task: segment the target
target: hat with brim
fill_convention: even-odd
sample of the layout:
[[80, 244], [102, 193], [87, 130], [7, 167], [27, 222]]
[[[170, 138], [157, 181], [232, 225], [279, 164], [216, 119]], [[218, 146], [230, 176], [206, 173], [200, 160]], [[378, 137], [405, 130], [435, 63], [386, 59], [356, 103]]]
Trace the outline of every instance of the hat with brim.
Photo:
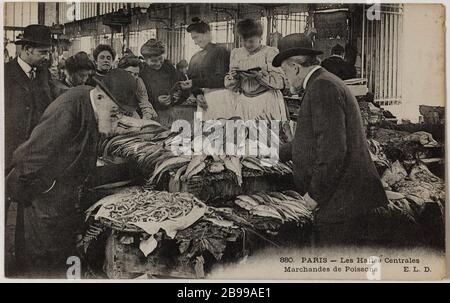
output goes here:
[[34, 24], [36, 25], [30, 25], [25, 28], [23, 34], [23, 38], [14, 42], [17, 45], [23, 45], [28, 44], [38, 46], [50, 46], [55, 43], [52, 37], [51, 31], [48, 26], [40, 25]]
[[137, 83], [135, 79], [127, 72], [121, 69], [114, 69], [101, 79], [94, 77], [94, 80], [96, 83], [112, 100], [115, 103], [123, 110], [129, 113], [132, 113], [136, 111], [138, 107], [138, 103], [136, 97]]
[[292, 34], [284, 37], [280, 40], [279, 45], [279, 53], [273, 58], [272, 65], [275, 67], [280, 67], [283, 61], [291, 57], [300, 55], [311, 56], [315, 56], [323, 54], [323, 52], [314, 48], [312, 40], [304, 34]]

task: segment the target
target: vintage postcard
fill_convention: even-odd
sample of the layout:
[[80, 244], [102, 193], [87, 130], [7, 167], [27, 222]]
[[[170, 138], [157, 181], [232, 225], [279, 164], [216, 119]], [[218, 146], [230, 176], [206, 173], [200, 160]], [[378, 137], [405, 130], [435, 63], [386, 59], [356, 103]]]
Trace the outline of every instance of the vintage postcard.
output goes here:
[[[51, 279], [96, 281], [100, 280], [169, 279], [306, 281], [311, 280], [405, 281], [439, 281], [447, 279], [446, 223], [448, 218], [446, 162], [446, 7], [443, 3], [345, 2], [186, 2], [98, 2], [92, 1], [40, 2], [6, 1], [1, 4], [4, 48], [2, 104], [2, 202], [2, 280], [9, 281]], [[190, 297], [187, 288], [181, 296]]]

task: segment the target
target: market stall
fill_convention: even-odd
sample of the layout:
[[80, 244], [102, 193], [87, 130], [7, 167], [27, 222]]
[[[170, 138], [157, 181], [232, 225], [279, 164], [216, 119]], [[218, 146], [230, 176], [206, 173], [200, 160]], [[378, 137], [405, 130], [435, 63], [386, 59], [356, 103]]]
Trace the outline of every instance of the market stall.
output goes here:
[[[148, 125], [140, 131], [112, 137], [102, 143], [102, 161], [124, 161], [133, 166], [138, 173], [124, 186], [100, 187], [96, 192], [97, 203], [87, 210], [87, 229], [79, 247], [86, 253], [88, 261], [91, 248], [99, 245], [104, 254], [103, 270], [108, 278], [166, 277], [203, 278], [217, 265], [242, 261], [257, 251], [269, 247], [307, 247], [313, 244], [313, 215], [302, 196], [293, 190], [292, 163], [268, 163], [266, 158], [244, 153], [240, 155], [219, 155], [193, 152], [199, 143], [193, 136], [185, 136], [154, 125]], [[445, 198], [445, 182], [427, 168], [427, 155], [438, 153], [442, 145], [426, 132], [410, 133], [385, 129], [377, 127], [368, 142], [372, 158], [381, 176], [391, 204], [381, 212], [392, 226], [401, 226], [390, 230], [398, 245], [426, 245], [436, 247], [443, 245], [443, 209]], [[248, 147], [251, 140], [247, 137], [240, 145]], [[177, 155], [176, 150], [185, 152]]]

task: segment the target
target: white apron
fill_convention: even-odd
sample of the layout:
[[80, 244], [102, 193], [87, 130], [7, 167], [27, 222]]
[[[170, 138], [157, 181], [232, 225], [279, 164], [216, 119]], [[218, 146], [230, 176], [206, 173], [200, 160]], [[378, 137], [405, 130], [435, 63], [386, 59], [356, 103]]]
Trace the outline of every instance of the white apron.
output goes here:
[[227, 119], [232, 117], [241, 116], [241, 113], [237, 111], [236, 102], [236, 94], [230, 90], [226, 89], [210, 89], [204, 88], [204, 96], [208, 106], [209, 107], [205, 110], [198, 106], [197, 111], [202, 113], [202, 121], [211, 120], [215, 120], [220, 118]]
[[266, 117], [272, 117], [271, 120], [287, 121], [287, 116], [286, 107], [282, 93], [278, 90], [270, 90], [262, 94], [254, 97], [248, 97], [243, 94], [239, 94], [236, 99], [238, 111], [241, 111], [243, 116], [242, 116], [244, 120], [267, 119]]

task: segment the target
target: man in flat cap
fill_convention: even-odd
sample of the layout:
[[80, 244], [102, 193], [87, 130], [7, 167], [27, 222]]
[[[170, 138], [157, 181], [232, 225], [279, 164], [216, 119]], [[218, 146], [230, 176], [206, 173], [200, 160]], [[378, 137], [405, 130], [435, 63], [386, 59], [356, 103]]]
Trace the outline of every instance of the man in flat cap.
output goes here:
[[5, 65], [4, 81], [5, 87], [5, 102], [4, 106], [5, 112], [5, 167], [8, 172], [12, 158], [12, 154], [17, 147], [28, 139], [31, 132], [38, 122], [46, 108], [53, 99], [50, 86], [51, 76], [45, 63], [48, 59], [51, 50], [52, 40], [50, 28], [43, 25], [29, 25], [24, 29], [23, 38], [15, 42], [17, 45], [21, 45], [21, 50], [19, 56]]
[[355, 67], [351, 65], [351, 64], [344, 60], [344, 56], [345, 50], [340, 44], [336, 44], [331, 50], [331, 56], [327, 58], [322, 62], [321, 66], [325, 68], [328, 71], [334, 74], [343, 80], [351, 79], [356, 77], [356, 71]]
[[298, 116], [297, 126], [293, 140], [290, 144], [281, 147], [280, 154], [281, 160], [292, 158], [294, 165], [294, 179], [298, 190], [303, 193], [310, 207], [316, 210], [315, 222], [317, 242], [321, 245], [373, 244], [380, 239], [375, 236], [371, 213], [375, 209], [387, 205], [388, 201], [377, 172], [370, 156], [364, 132], [358, 104], [353, 96], [341, 79], [321, 67], [318, 56], [321, 52], [313, 48], [313, 44], [307, 35], [299, 34], [292, 34], [282, 38], [279, 44], [279, 53], [273, 60], [273, 66], [282, 67], [293, 90], [299, 91], [304, 88], [304, 95]]
[[97, 80], [96, 87], [82, 85], [70, 89], [51, 103], [44, 113], [41, 120], [31, 134], [30, 138], [14, 152], [12, 169], [6, 179], [6, 195], [9, 200], [17, 203], [23, 214], [23, 226], [16, 238], [16, 261], [21, 267], [20, 275], [26, 277], [65, 277], [67, 259], [71, 256], [76, 256], [76, 232], [82, 222], [78, 207], [78, 189], [96, 167], [98, 139], [101, 135], [108, 136], [115, 132], [119, 120], [124, 113], [134, 111], [136, 101], [130, 101], [136, 90], [136, 80], [124, 70], [116, 69], [107, 74], [102, 80]]

